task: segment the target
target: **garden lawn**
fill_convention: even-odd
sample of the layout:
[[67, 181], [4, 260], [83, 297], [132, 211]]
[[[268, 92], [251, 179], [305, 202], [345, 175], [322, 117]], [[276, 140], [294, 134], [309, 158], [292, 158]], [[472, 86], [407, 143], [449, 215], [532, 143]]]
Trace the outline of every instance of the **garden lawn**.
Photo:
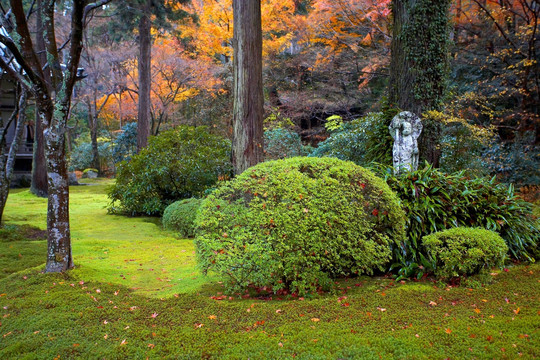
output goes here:
[[71, 188], [71, 216], [75, 269], [65, 274], [42, 274], [46, 249], [43, 233], [32, 227], [45, 228], [46, 201], [32, 196], [26, 191], [11, 192], [5, 214], [7, 228], [0, 231], [0, 315], [0, 359], [67, 359], [186, 358], [252, 359], [287, 358], [312, 359], [441, 359], [445, 358], [510, 359], [532, 359], [540, 357], [540, 265], [512, 266], [507, 271], [493, 270], [491, 284], [474, 288], [442, 286], [430, 281], [396, 283], [390, 277], [362, 278], [339, 281], [339, 292], [306, 299], [257, 296], [222, 296], [217, 278], [201, 276], [195, 268], [192, 240], [174, 238], [174, 234], [162, 230], [157, 219], [120, 217], [106, 214], [106, 182], [100, 181], [95, 185]]

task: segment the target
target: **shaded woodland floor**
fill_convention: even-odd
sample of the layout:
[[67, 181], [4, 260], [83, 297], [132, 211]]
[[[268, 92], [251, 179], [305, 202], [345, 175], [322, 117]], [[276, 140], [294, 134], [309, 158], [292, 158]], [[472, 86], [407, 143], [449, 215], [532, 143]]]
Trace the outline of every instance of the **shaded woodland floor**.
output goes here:
[[130, 218], [105, 214], [107, 180], [91, 185], [71, 188], [71, 214], [73, 247], [76, 269], [65, 274], [43, 274], [46, 244], [40, 229], [45, 229], [46, 201], [21, 190], [11, 193], [6, 210], [6, 229], [0, 231], [0, 240], [3, 249], [0, 260], [0, 359], [65, 359], [186, 358], [252, 359], [285, 358], [314, 359], [432, 359], [436, 358], [515, 359], [532, 359], [540, 357], [540, 265], [509, 266], [508, 271], [493, 270], [490, 284], [467, 287], [451, 287], [428, 280], [396, 283], [391, 277], [364, 277], [339, 281], [339, 292], [304, 299], [291, 297], [223, 296], [218, 278], [201, 276], [196, 267], [192, 239], [177, 239], [172, 233], [163, 230], [155, 218]]

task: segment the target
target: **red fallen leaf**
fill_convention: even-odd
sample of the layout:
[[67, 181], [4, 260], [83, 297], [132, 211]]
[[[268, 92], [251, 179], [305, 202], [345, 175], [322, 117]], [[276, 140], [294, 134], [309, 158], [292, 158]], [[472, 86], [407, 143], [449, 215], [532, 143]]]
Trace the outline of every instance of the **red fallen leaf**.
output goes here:
[[362, 284], [360, 283], [356, 283], [355, 286], [358, 287], [362, 286]]
[[148, 344], [148, 348], [153, 349], [154, 349], [155, 345], [153, 344]]
[[446, 330], [445, 328], [445, 332], [448, 334], [451, 334], [452, 332], [452, 330], [448, 328]]
[[365, 183], [361, 183], [359, 184], [361, 188], [362, 186], [362, 189], [365, 189], [366, 185]]
[[99, 306], [96, 308], [100, 309], [103, 309], [103, 306]]
[[516, 310], [513, 310], [513, 311], [516, 315], [519, 314], [520, 310], [519, 306]]
[[77, 343], [75, 343], [74, 342], [73, 347], [78, 347], [81, 345]]
[[472, 338], [476, 338], [476, 335], [474, 334], [470, 334], [469, 337]]
[[351, 304], [348, 303], [344, 303], [341, 305], [347, 307]]
[[258, 321], [253, 325], [255, 326], [259, 326], [264, 325], [265, 321], [263, 320], [259, 321]]
[[502, 269], [506, 272], [509, 272], [509, 269], [507, 268]]
[[379, 210], [378, 209], [374, 209], [372, 212], [373, 217], [374, 216], [378, 216], [379, 212]]
[[486, 337], [488, 338], [486, 338], [488, 342], [492, 342], [493, 338], [490, 334], [489, 336]]

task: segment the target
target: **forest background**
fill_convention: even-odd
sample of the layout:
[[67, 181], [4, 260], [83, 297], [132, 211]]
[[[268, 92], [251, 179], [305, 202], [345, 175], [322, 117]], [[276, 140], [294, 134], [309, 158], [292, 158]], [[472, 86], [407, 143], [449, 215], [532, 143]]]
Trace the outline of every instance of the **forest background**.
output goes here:
[[[282, 143], [299, 135], [304, 146], [316, 146], [327, 138], [334, 128], [369, 113], [383, 109], [389, 76], [391, 35], [391, 1], [353, 0], [292, 0], [278, 1], [262, 0], [265, 125], [267, 144], [277, 135]], [[538, 3], [522, 0], [462, 0], [452, 2], [448, 80], [448, 91], [443, 100], [443, 116], [470, 126], [448, 135], [454, 159], [467, 158], [467, 162], [447, 161], [447, 171], [468, 168], [484, 175], [498, 175], [500, 180], [521, 185], [538, 184], [538, 169], [540, 69], [538, 62]], [[151, 81], [150, 114], [152, 136], [181, 124], [198, 126], [206, 125], [215, 133], [228, 137], [232, 136], [232, 51], [233, 21], [231, 0], [194, 0], [187, 4], [174, 3], [163, 11], [151, 11]], [[127, 135], [138, 117], [140, 28], [121, 19], [136, 19], [143, 10], [128, 8], [123, 15], [114, 4], [95, 12], [86, 29], [81, 63], [89, 77], [77, 83], [69, 129], [68, 149], [71, 154], [71, 170], [82, 170], [92, 167], [106, 173], [114, 172], [116, 162], [135, 150], [135, 144]], [[471, 157], [471, 144], [457, 141], [468, 136], [484, 136]], [[57, 28], [69, 22], [57, 11]], [[122, 147], [115, 151], [114, 141]]]

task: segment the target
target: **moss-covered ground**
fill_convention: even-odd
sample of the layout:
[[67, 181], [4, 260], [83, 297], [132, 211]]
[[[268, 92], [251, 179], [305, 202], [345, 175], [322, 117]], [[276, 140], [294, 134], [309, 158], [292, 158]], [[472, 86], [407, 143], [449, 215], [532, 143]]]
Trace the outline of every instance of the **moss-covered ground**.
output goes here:
[[164, 231], [156, 219], [119, 217], [106, 214], [106, 181], [71, 189], [71, 216], [75, 269], [65, 274], [43, 274], [46, 244], [39, 229], [45, 229], [46, 200], [36, 198], [25, 191], [12, 191], [5, 213], [6, 225], [0, 233], [0, 359], [129, 359], [160, 358], [279, 359], [283, 358], [322, 359], [540, 359], [540, 265], [508, 266], [508, 271], [493, 270], [491, 283], [473, 288], [443, 286], [427, 279], [419, 282], [395, 282], [387, 277], [361, 278], [340, 281], [338, 293], [321, 295], [311, 299], [268, 297], [222, 297], [218, 278], [200, 276], [195, 265], [192, 240], [174, 238], [174, 234]]

